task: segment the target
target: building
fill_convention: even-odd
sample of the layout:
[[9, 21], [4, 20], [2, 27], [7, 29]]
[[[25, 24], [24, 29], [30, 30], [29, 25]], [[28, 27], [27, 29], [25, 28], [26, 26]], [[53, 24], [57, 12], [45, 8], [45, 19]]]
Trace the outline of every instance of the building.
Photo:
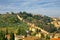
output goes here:
[[23, 40], [24, 38], [24, 36], [18, 35], [16, 35], [15, 38], [15, 40]]
[[39, 40], [39, 37], [33, 36], [23, 37], [25, 36], [19, 36], [19, 35], [15, 37], [15, 40]]
[[50, 33], [49, 36], [50, 34], [50, 38], [60, 38], [60, 33]]
[[60, 38], [52, 38], [49, 40], [60, 40]]
[[6, 37], [4, 38], [8, 38], [6, 39], [10, 40], [10, 34], [8, 34], [4, 36]]

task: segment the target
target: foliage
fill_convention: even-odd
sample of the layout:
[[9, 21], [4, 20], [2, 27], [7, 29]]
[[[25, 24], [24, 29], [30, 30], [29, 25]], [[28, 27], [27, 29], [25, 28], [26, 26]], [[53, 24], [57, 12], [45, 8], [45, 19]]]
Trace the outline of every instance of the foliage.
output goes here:
[[11, 31], [10, 36], [10, 40], [15, 40], [14, 32], [13, 34]]
[[[15, 28], [22, 27], [25, 29], [27, 29], [27, 27], [28, 25], [22, 21], [19, 20], [16, 15], [18, 14], [19, 16], [23, 18], [23, 20], [26, 20], [26, 22], [34, 23], [35, 25], [39, 27], [44, 29], [49, 32], [53, 32], [56, 31], [56, 27], [55, 29], [54, 26], [50, 24], [47, 24], [51, 22], [52, 22], [52, 18], [49, 17], [45, 15], [44, 16], [40, 15], [34, 15], [30, 13], [28, 13], [24, 11], [25, 12], [21, 12], [17, 13], [11, 12], [11, 13], [10, 15], [8, 11], [6, 14], [1, 14], [0, 17], [0, 27], [4, 27], [2, 28], [7, 27], [5, 28], [9, 27], [7, 28], [13, 27], [13, 28], [17, 27]], [[47, 27], [49, 30], [46, 30]]]
[[17, 35], [25, 35], [26, 36], [27, 35], [26, 30], [28, 30], [21, 27], [17, 30]]
[[5, 33], [2, 31], [0, 31], [0, 40], [6, 40], [5, 37]]
[[46, 40], [50, 40], [50, 36], [47, 34], [46, 36]]

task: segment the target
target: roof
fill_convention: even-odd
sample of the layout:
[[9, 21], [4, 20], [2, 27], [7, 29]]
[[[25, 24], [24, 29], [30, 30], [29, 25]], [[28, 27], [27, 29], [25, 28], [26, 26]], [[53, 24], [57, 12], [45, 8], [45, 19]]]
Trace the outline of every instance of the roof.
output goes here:
[[20, 36], [15, 37], [18, 39], [30, 40], [35, 40], [39, 39], [39, 37], [33, 36], [24, 37], [24, 38]]
[[52, 38], [49, 40], [60, 40], [60, 38]]
[[39, 37], [31, 36], [27, 37], [25, 37], [24, 40], [35, 40], [39, 39]]

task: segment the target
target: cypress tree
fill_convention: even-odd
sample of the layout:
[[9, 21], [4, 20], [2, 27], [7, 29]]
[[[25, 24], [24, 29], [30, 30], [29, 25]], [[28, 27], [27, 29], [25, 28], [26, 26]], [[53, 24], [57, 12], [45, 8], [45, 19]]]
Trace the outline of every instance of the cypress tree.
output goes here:
[[11, 31], [10, 36], [10, 40], [15, 40], [14, 32], [13, 34]]

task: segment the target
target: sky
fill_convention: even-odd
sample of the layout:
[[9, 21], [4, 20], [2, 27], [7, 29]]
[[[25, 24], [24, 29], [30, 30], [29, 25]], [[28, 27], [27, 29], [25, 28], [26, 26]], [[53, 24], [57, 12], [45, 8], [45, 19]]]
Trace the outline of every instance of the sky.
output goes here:
[[0, 0], [0, 13], [11, 12], [17, 12], [24, 11], [35, 14], [40, 14], [49, 16], [53, 16], [57, 17], [60, 16], [60, 0]]

